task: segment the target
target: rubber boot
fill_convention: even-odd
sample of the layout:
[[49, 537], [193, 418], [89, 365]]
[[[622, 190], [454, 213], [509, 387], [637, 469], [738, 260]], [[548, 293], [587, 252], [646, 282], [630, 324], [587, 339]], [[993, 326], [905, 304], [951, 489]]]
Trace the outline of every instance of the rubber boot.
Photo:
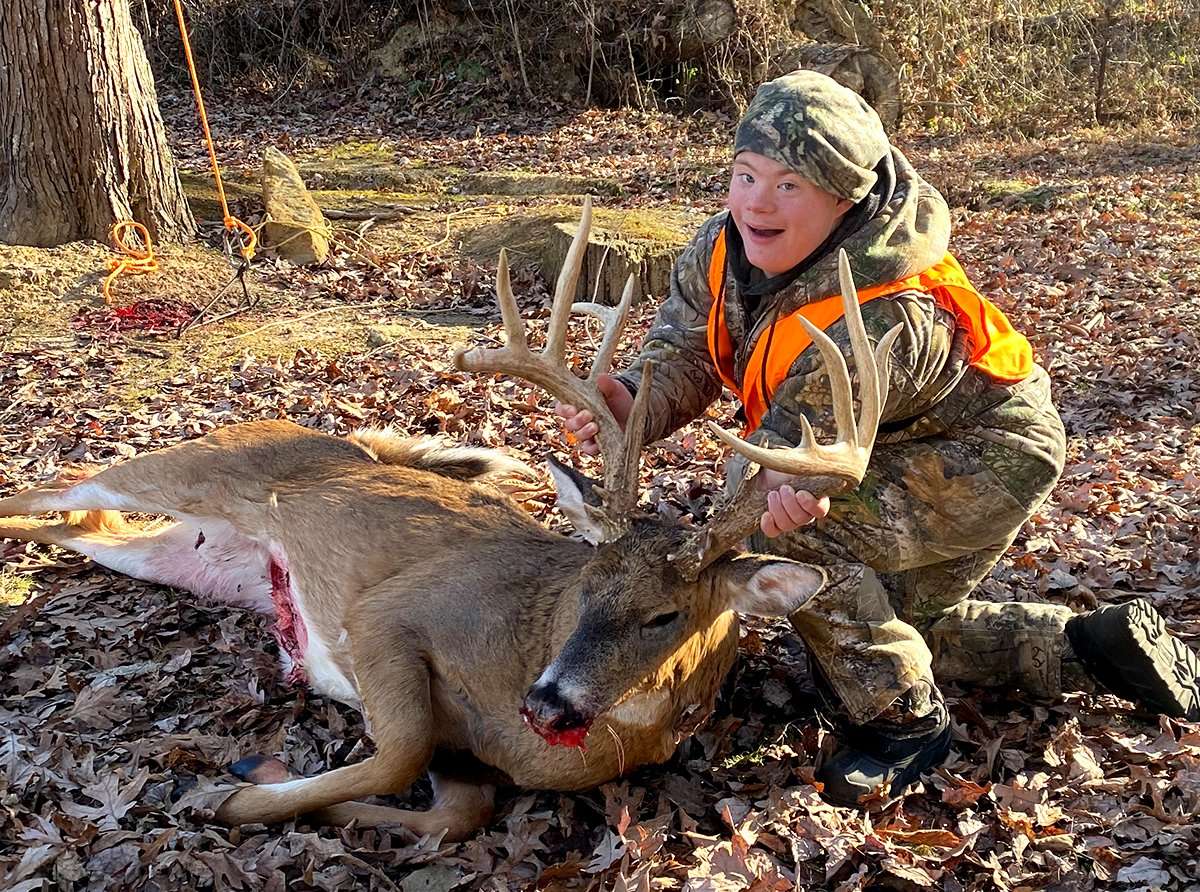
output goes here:
[[1147, 601], [1141, 599], [1118, 605], [1108, 605], [1068, 620], [1065, 629], [1073, 654], [1092, 678], [1109, 691], [1144, 708], [1188, 721], [1200, 721], [1200, 658], [1170, 632], [1161, 616]]
[[814, 777], [823, 784], [822, 797], [831, 804], [853, 807], [889, 801], [900, 796], [928, 770], [941, 764], [949, 753], [951, 734], [948, 714], [942, 695], [932, 681], [920, 681], [880, 716], [865, 724], [851, 725], [842, 714], [828, 685], [817, 670], [818, 687], [834, 719], [837, 743], [832, 753], [818, 764]]

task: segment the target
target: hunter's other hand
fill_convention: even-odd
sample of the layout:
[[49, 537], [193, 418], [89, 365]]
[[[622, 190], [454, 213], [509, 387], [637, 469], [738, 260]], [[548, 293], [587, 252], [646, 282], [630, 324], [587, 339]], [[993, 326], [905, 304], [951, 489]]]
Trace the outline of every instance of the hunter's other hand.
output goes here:
[[[564, 419], [564, 427], [569, 435], [573, 436], [580, 450], [585, 454], [594, 455], [600, 451], [596, 438], [599, 428], [591, 412], [568, 404], [557, 402], [554, 408], [555, 413]], [[633, 403], [633, 398], [628, 389], [615, 378], [608, 375], [602, 375], [597, 380], [597, 386], [613, 416], [623, 430]]]
[[826, 517], [831, 506], [828, 496], [819, 498], [807, 491], [794, 489], [787, 481], [794, 479], [785, 474], [764, 468], [758, 476], [760, 487], [768, 491], [768, 506], [761, 519], [760, 526], [764, 534], [770, 539]]

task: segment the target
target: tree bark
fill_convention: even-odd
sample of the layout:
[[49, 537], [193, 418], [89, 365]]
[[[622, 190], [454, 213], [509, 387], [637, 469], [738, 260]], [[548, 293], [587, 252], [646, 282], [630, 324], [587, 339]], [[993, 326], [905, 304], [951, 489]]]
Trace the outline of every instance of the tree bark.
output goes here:
[[129, 0], [3, 0], [0, 15], [0, 242], [48, 246], [86, 238], [104, 240], [115, 221], [130, 218], [144, 224], [156, 241], [178, 240], [196, 231], [168, 144], [145, 51], [130, 15]]

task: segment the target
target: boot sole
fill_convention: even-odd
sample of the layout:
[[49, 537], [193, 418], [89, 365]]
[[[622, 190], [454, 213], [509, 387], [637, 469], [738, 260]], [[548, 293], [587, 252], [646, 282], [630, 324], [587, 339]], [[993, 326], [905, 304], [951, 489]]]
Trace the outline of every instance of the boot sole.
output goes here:
[[1110, 610], [1089, 619], [1087, 633], [1070, 636], [1072, 647], [1090, 673], [1113, 693], [1172, 717], [1200, 722], [1200, 659], [1183, 642], [1171, 635], [1164, 620], [1148, 602], [1139, 600], [1130, 603], [1127, 610]]

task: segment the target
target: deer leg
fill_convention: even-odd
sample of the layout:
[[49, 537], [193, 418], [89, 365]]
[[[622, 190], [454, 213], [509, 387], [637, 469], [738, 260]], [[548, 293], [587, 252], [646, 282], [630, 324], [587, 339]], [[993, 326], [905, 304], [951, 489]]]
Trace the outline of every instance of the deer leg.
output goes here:
[[112, 509], [153, 513], [172, 513], [166, 509], [137, 503], [130, 496], [107, 484], [106, 479], [112, 471], [136, 463], [135, 459], [126, 463], [82, 479], [66, 477], [0, 499], [0, 517], [20, 515], [37, 515], [51, 512], [99, 509]]
[[97, 471], [92, 468], [70, 469], [57, 479], [0, 500], [0, 516], [35, 515], [58, 511], [105, 509], [179, 516], [186, 506], [200, 506], [210, 500], [209, 512], [220, 506], [220, 498], [212, 502], [212, 494], [228, 483], [229, 469], [213, 449], [201, 440], [142, 454]]
[[443, 842], [458, 842], [468, 838], [488, 824], [494, 813], [496, 786], [452, 779], [430, 772], [436, 800], [428, 810], [417, 811], [381, 806], [359, 802], [349, 802], [321, 810], [313, 815], [314, 820], [333, 826], [344, 826], [355, 820], [359, 826], [382, 827], [401, 826], [419, 835], [435, 835], [444, 832]]
[[102, 566], [138, 579], [191, 591], [200, 596], [269, 613], [273, 610], [267, 551], [224, 521], [204, 518], [142, 527], [128, 522], [116, 510], [70, 511], [61, 522], [22, 518], [0, 520], [0, 537], [55, 545], [83, 554]]
[[217, 809], [217, 820], [231, 825], [278, 822], [370, 796], [403, 793], [426, 769], [432, 757], [434, 720], [430, 698], [428, 669], [413, 646], [402, 638], [389, 642], [388, 652], [373, 653], [364, 661], [355, 647], [355, 672], [376, 743], [376, 755], [364, 761], [312, 777], [240, 788]]
[[[333, 826], [345, 826], [354, 821], [358, 826], [384, 828], [401, 826], [419, 835], [434, 835], [445, 832], [444, 842], [456, 842], [467, 838], [490, 821], [494, 811], [495, 785], [461, 780], [430, 770], [435, 800], [427, 811], [415, 811], [360, 802], [347, 802], [321, 809], [307, 815], [311, 823]], [[244, 780], [258, 784], [279, 783], [293, 778], [283, 763], [271, 757], [253, 756], [236, 763], [231, 770]]]

